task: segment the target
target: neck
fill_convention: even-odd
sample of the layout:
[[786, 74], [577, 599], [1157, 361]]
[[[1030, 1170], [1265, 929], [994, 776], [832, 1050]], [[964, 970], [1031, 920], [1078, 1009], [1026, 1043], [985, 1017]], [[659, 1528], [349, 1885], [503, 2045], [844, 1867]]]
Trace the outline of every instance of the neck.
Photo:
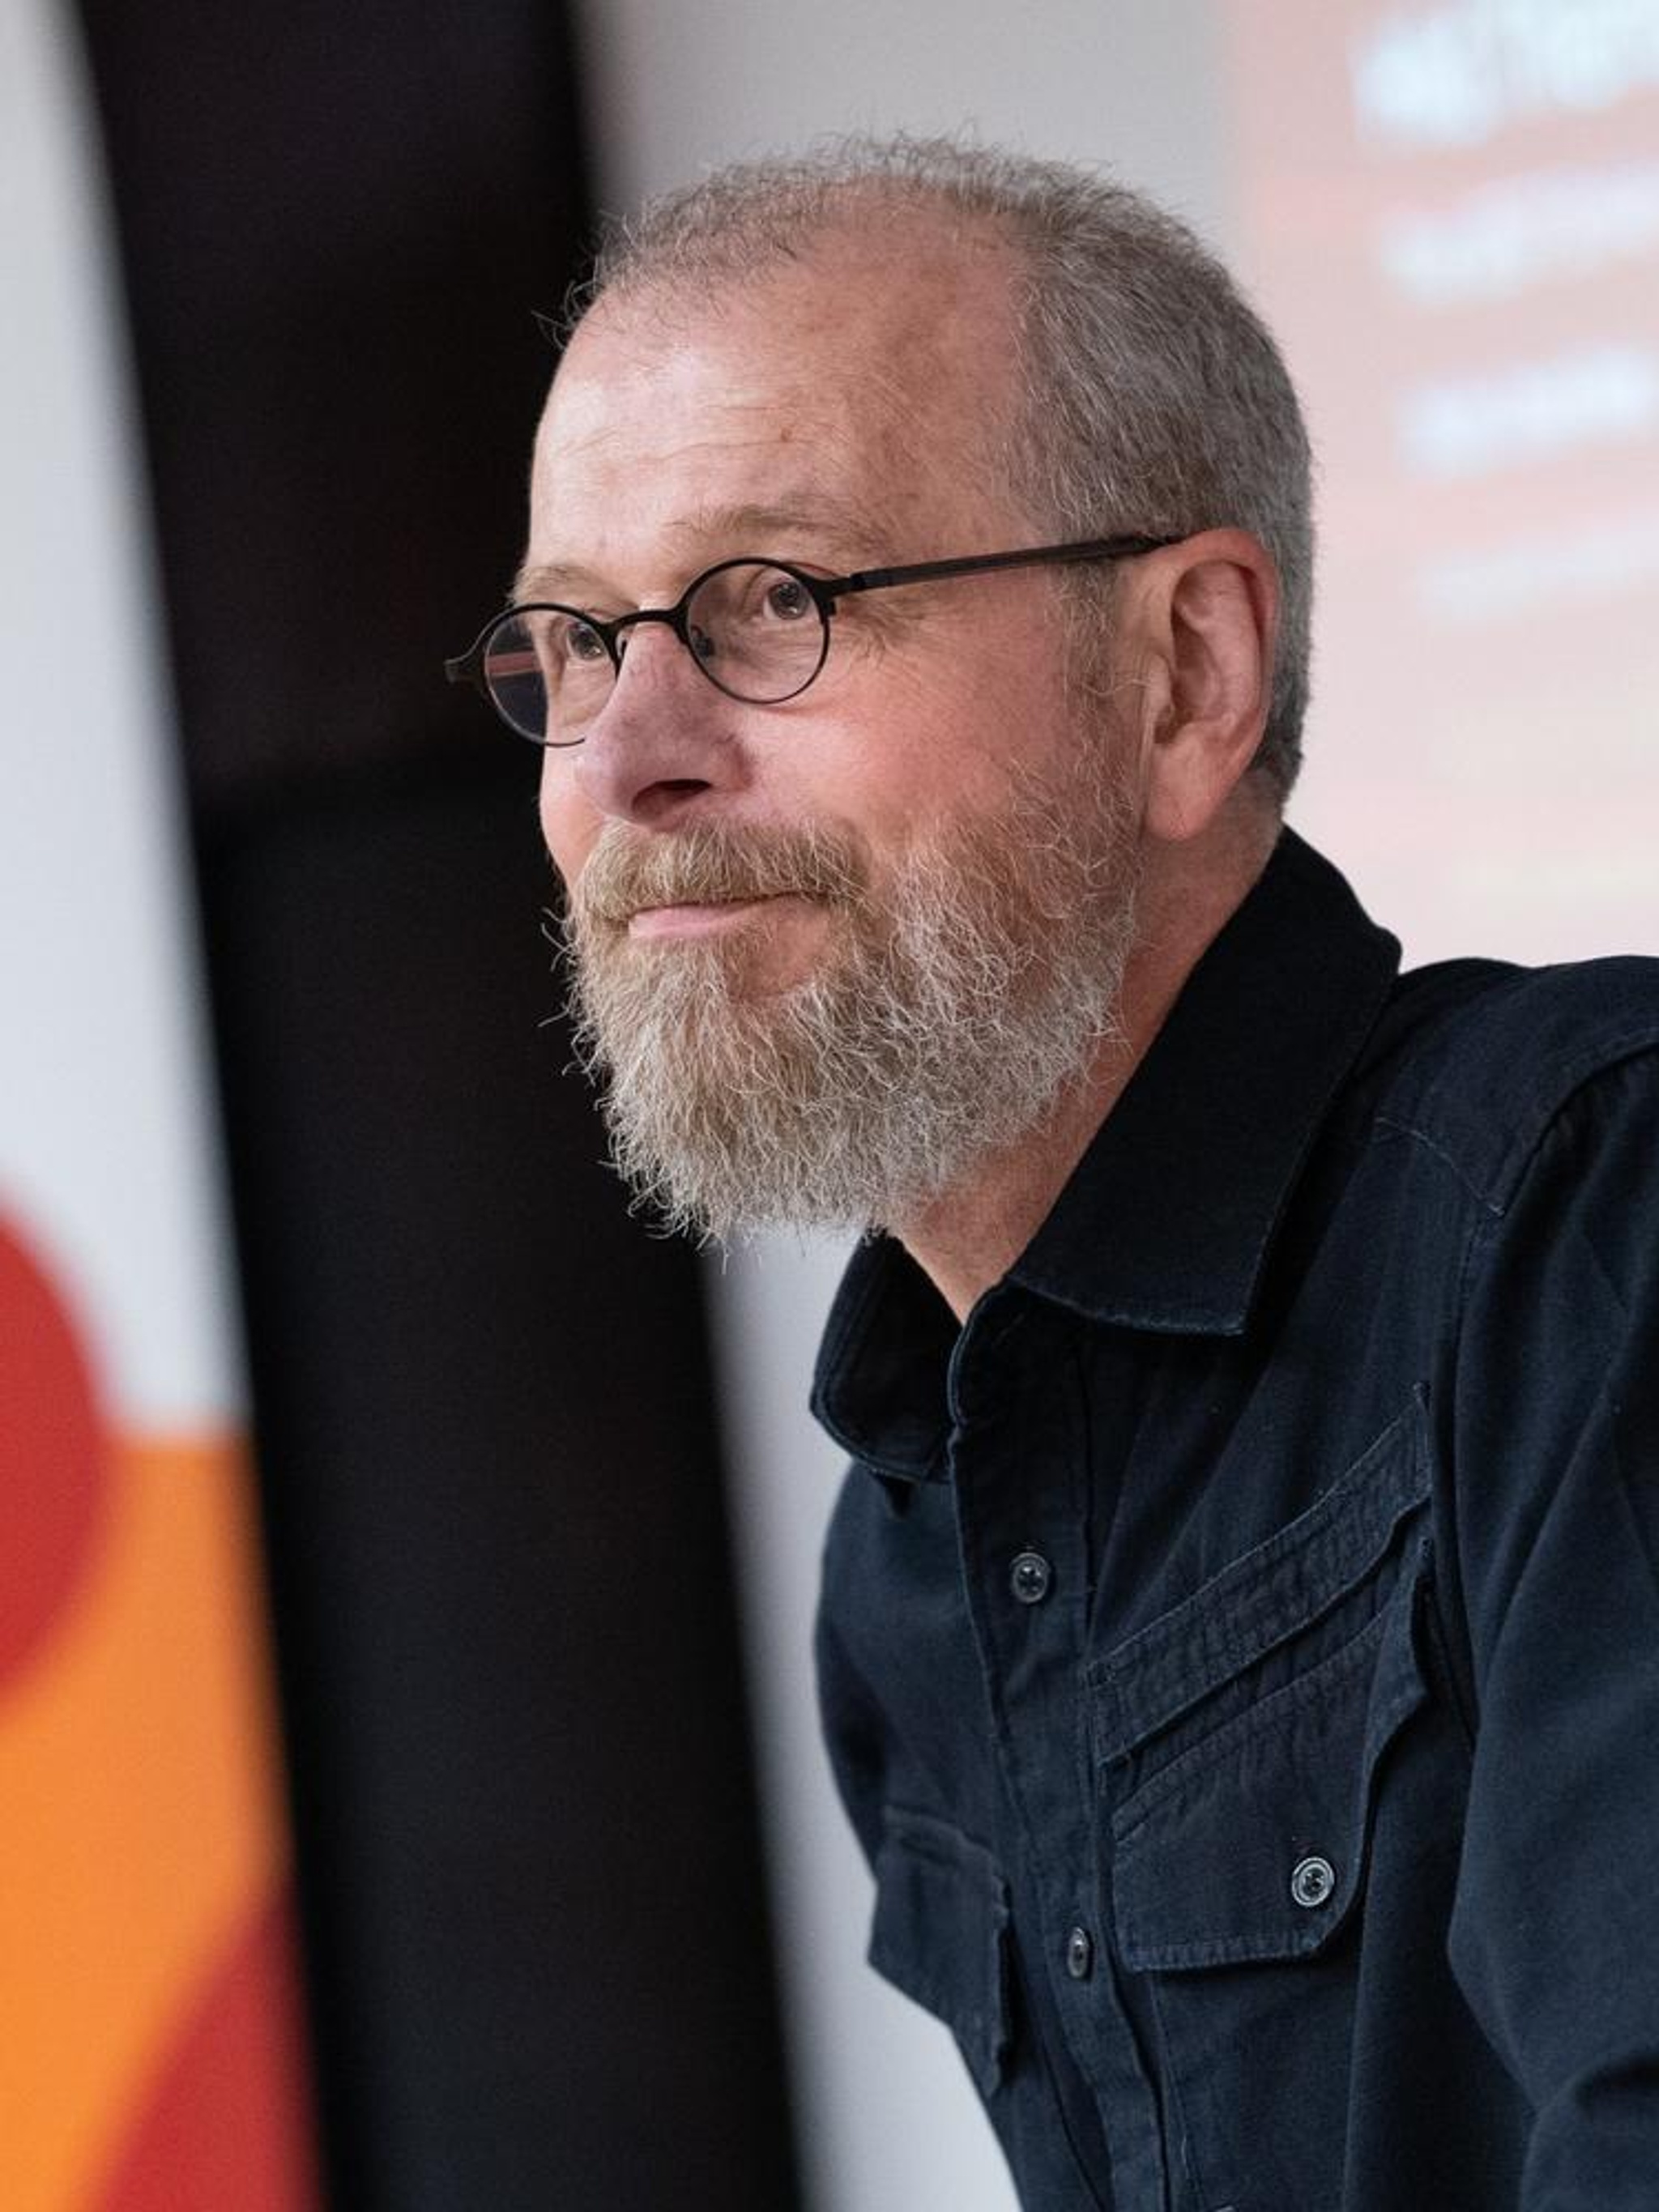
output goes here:
[[1126, 969], [1117, 1036], [1103, 1041], [1082, 1075], [1061, 1094], [1042, 1121], [1016, 1146], [977, 1162], [972, 1172], [894, 1230], [961, 1322], [982, 1293], [1002, 1278], [1030, 1243], [1133, 1076], [1203, 952], [1246, 895], [1268, 859], [1274, 838], [1257, 834], [1234, 839], [1219, 856], [1213, 845], [1166, 847], [1150, 855], [1142, 883], [1137, 942]]
[[1005, 1274], [1030, 1242], [1126, 1085], [1139, 1056], [1133, 1042], [1121, 1038], [1104, 1041], [1083, 1078], [1064, 1092], [1044, 1121], [1016, 1147], [977, 1163], [971, 1179], [945, 1192], [896, 1231], [961, 1322], [981, 1293]]

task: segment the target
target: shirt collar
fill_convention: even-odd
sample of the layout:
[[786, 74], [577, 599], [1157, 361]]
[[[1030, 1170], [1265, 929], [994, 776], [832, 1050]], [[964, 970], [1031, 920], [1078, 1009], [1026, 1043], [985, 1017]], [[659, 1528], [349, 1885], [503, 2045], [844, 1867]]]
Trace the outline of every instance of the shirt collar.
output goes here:
[[[1368, 920], [1341, 875], [1293, 833], [1285, 830], [1261, 878], [1201, 957], [1135, 1073], [1007, 1281], [1098, 1322], [1170, 1334], [1238, 1334], [1243, 1329], [1275, 1228], [1314, 1137], [1382, 1008], [1398, 967], [1398, 942]], [[855, 1252], [832, 1308], [817, 1362], [812, 1410], [838, 1443], [881, 1472], [915, 1479], [939, 1472], [949, 1423], [947, 1374], [958, 1331], [945, 1304], [896, 1241], [878, 1237]]]

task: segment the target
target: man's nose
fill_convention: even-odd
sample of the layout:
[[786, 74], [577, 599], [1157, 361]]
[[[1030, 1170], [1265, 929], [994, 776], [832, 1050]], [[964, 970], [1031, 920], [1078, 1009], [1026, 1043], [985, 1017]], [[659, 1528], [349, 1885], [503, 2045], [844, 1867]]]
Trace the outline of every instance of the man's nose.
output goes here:
[[689, 650], [666, 625], [650, 624], [626, 632], [622, 662], [610, 698], [591, 726], [574, 758], [574, 779], [586, 799], [600, 814], [649, 827], [665, 827], [707, 805], [711, 796], [736, 787], [742, 771], [734, 723], [744, 711], [700, 674]]

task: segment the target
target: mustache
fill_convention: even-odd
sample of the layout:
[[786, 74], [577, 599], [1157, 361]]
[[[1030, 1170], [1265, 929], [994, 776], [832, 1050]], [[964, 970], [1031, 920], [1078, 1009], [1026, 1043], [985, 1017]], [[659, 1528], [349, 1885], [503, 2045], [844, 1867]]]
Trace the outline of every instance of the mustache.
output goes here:
[[868, 869], [862, 843], [851, 830], [835, 826], [707, 825], [670, 835], [643, 831], [628, 823], [607, 823], [570, 890], [571, 919], [578, 925], [623, 925], [641, 908], [681, 904], [712, 903], [790, 895], [844, 906], [859, 906], [867, 896]]

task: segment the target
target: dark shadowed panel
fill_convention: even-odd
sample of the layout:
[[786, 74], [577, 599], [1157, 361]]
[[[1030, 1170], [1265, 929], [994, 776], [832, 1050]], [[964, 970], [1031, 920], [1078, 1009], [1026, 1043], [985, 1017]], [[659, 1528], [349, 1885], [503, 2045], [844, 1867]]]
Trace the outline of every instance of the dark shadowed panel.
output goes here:
[[752, 1806], [695, 1260], [625, 1218], [582, 1089], [563, 1075], [564, 1031], [538, 1025], [556, 1000], [535, 916], [549, 887], [535, 852], [527, 769], [514, 775], [349, 787], [214, 851], [205, 880], [228, 994], [220, 1015], [228, 1092], [263, 1164], [244, 1206], [261, 1422], [300, 1698], [301, 1798], [327, 1876], [320, 1911], [335, 2055], [349, 2070], [356, 2205], [600, 2208], [787, 2204], [790, 2196]]
[[199, 804], [261, 796], [266, 780], [333, 772], [347, 757], [398, 763], [469, 737], [431, 688], [435, 656], [460, 647], [501, 595], [518, 551], [528, 429], [552, 360], [532, 311], [557, 304], [572, 269], [586, 204], [562, 9], [522, 0], [474, 9], [433, 0], [291, 0], [276, 10], [240, 0], [82, 0], [121, 234], [187, 760]]

